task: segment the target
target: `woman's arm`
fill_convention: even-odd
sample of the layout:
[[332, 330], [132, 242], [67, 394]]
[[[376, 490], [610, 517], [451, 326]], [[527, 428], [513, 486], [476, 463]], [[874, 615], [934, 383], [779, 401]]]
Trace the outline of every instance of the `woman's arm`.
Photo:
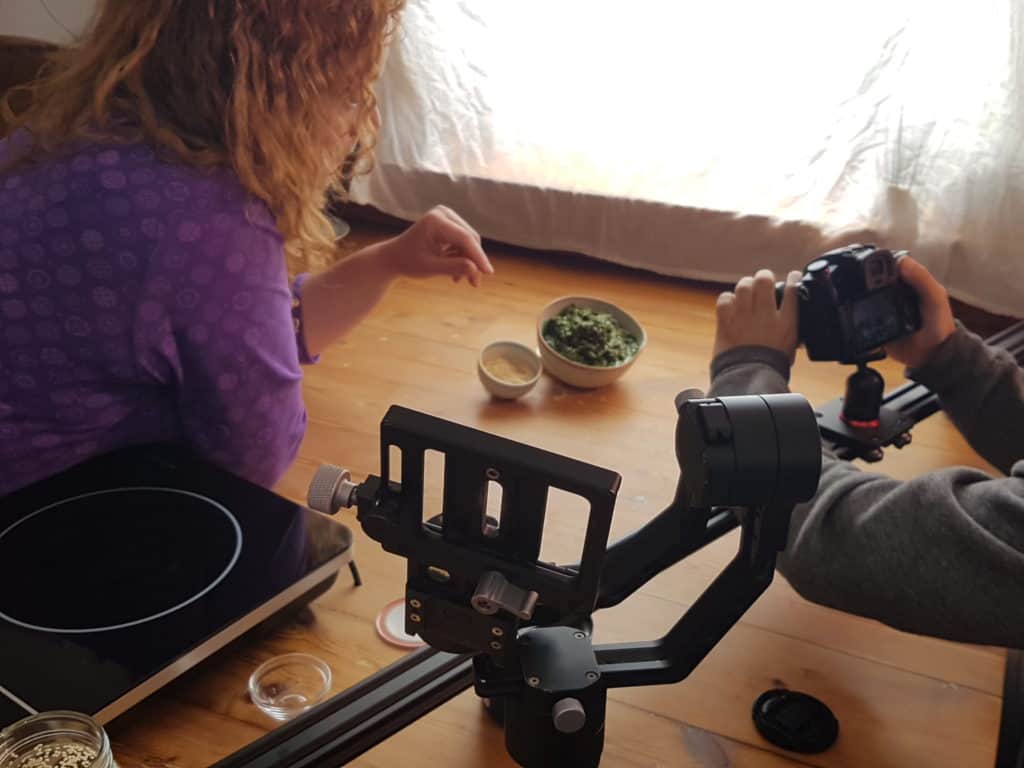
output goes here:
[[310, 356], [316, 356], [332, 343], [343, 337], [364, 319], [383, 297], [392, 281], [400, 276], [423, 277], [446, 275], [457, 281], [464, 277], [474, 286], [479, 285], [482, 274], [492, 274], [494, 270], [481, 247], [481, 238], [469, 225], [450, 209], [439, 205], [400, 235], [364, 248], [331, 268], [306, 280], [302, 289], [302, 321], [306, 350]]

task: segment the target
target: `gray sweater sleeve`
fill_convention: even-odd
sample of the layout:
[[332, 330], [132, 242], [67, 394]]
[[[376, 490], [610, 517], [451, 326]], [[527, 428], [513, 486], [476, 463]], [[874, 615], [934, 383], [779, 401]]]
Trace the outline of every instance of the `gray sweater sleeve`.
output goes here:
[[939, 395], [943, 409], [976, 451], [1004, 473], [1011, 474], [1013, 464], [1024, 457], [1024, 372], [1008, 352], [987, 346], [981, 339], [961, 326], [929, 359], [922, 368], [908, 370], [907, 375]]
[[[796, 590], [814, 602], [875, 619], [904, 630], [967, 642], [1024, 648], [1024, 462], [1016, 463], [1009, 477], [996, 479], [976, 470], [960, 467], [935, 472], [904, 482], [862, 470], [825, 453], [818, 496], [794, 510], [787, 549], [779, 558], [779, 569]], [[1024, 431], [1019, 426], [1024, 407], [1020, 372], [1012, 360], [987, 348], [980, 340], [962, 329], [921, 369], [910, 373], [922, 383], [935, 387], [952, 418], [976, 448], [998, 466], [1009, 469], [1015, 459], [1024, 457]], [[773, 350], [740, 347], [713, 360], [711, 396], [787, 392], [788, 361]]]

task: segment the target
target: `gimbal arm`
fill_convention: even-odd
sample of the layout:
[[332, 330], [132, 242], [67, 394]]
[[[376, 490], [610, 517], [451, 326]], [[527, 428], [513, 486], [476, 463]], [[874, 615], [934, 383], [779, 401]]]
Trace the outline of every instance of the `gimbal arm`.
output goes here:
[[686, 676], [771, 583], [777, 554], [785, 547], [792, 504], [812, 498], [820, 476], [821, 454], [813, 412], [801, 396], [785, 395], [766, 398], [677, 399], [676, 450], [682, 474], [673, 503], [649, 524], [608, 548], [597, 606], [604, 607], [618, 602], [653, 576], [736, 527], [743, 526], [739, 550], [733, 560], [664, 637], [656, 641], [596, 647], [595, 654], [607, 687], [660, 684], [678, 681]]
[[769, 536], [761, 538], [756, 530], [757, 526], [788, 519], [789, 508], [768, 511], [757, 510], [757, 522], [744, 524], [739, 551], [734, 558], [662, 639], [652, 641], [598, 646], [594, 648], [600, 673], [607, 688], [675, 683], [687, 677], [714, 646], [742, 616], [771, 583], [774, 573], [776, 553], [782, 548]]
[[642, 527], [610, 546], [605, 558], [605, 568], [595, 609], [608, 608], [619, 604], [658, 574], [739, 526], [741, 522], [737, 510], [729, 508], [715, 508], [706, 512], [694, 511], [689, 520], [684, 519], [685, 501], [677, 496], [676, 500], [665, 510]]

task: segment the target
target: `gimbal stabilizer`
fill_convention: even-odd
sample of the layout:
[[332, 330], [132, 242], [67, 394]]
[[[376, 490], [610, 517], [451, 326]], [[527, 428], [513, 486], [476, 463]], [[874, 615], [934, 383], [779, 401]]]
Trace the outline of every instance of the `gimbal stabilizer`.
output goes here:
[[[620, 478], [616, 473], [396, 406], [389, 410], [380, 427], [382, 473], [355, 486], [342, 469], [322, 469], [311, 487], [310, 505], [325, 512], [356, 505], [364, 533], [407, 561], [406, 632], [419, 634], [432, 648], [419, 654], [440, 677], [452, 671], [436, 658], [438, 651], [472, 661], [471, 673], [458, 679], [473, 683], [481, 697], [502, 700], [508, 752], [523, 766], [597, 766], [603, 746], [606, 693], [609, 688], [672, 683], [685, 678], [771, 583], [777, 553], [785, 546], [791, 507], [815, 494], [821, 467], [820, 439], [813, 409], [799, 394], [692, 400], [689, 391], [677, 398], [676, 454], [682, 472], [672, 504], [642, 528], [608, 548], [607, 539]], [[656, 574], [738, 526], [743, 528], [736, 557], [661, 640], [593, 646], [590, 631], [591, 612], [620, 603]], [[539, 561], [548, 491], [552, 487], [575, 494], [589, 502], [589, 513], [581, 562], [566, 567]], [[443, 514], [425, 522], [423, 510], [423, 464], [427, 449], [445, 454]], [[334, 745], [323, 751], [310, 742], [307, 757], [291, 761], [238, 763], [256, 765], [337, 765], [359, 753]], [[486, 517], [486, 491], [489, 481], [503, 486], [500, 528]], [[401, 484], [391, 481], [391, 447], [401, 449]], [[358, 713], [364, 727], [388, 710], [384, 703]], [[438, 705], [438, 698], [415, 704], [405, 699], [404, 714]], [[397, 681], [391, 678], [365, 690], [378, 697]], [[392, 712], [382, 727], [393, 733], [403, 713]], [[414, 686], [427, 695], [431, 680], [421, 676]], [[361, 729], [351, 722], [345, 727], [350, 737]], [[456, 684], [442, 692], [449, 696], [461, 690]], [[359, 751], [387, 736], [361, 743]], [[349, 703], [367, 703], [363, 696]]]

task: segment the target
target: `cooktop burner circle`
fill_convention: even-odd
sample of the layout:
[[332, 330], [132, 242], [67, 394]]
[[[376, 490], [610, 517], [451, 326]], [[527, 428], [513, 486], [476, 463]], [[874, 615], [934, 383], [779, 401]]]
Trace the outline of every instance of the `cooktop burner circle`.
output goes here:
[[204, 495], [168, 487], [144, 486], [115, 488], [78, 495], [41, 507], [0, 532], [0, 619], [33, 631], [67, 634], [111, 632], [152, 622], [184, 609], [210, 593], [228, 576], [241, 555], [243, 536], [238, 520], [224, 505]]

